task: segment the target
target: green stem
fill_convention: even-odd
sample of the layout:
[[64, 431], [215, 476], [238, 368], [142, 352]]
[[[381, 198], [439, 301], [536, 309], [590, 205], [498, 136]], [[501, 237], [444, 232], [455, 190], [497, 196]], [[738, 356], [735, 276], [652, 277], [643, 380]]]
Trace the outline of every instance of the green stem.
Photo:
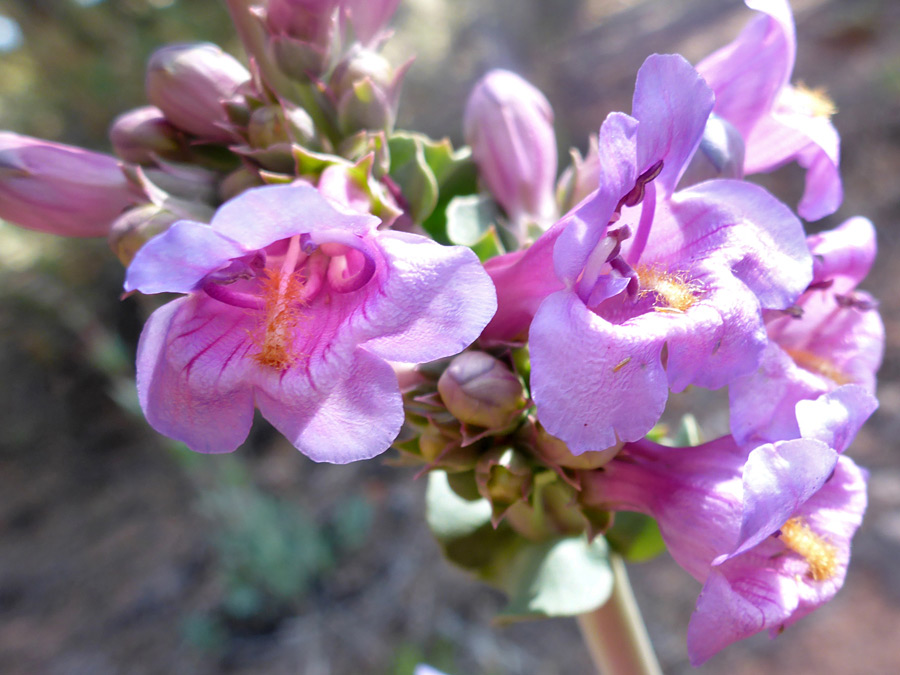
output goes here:
[[580, 630], [599, 675], [662, 675], [632, 590], [622, 558], [614, 554], [609, 557], [614, 577], [614, 591], [606, 603], [595, 611], [577, 616]]

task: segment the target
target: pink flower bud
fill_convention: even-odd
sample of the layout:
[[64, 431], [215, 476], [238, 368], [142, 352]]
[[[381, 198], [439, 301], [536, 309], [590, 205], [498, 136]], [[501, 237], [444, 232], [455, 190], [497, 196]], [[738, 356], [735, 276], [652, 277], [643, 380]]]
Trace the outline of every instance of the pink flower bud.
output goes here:
[[501, 361], [483, 352], [468, 351], [456, 356], [438, 381], [438, 390], [445, 407], [461, 422], [490, 429], [500, 429], [509, 425], [515, 416], [525, 405], [524, 391], [521, 382]]
[[116, 157], [7, 132], [0, 132], [0, 217], [25, 228], [66, 236], [85, 237], [107, 235], [114, 219], [126, 208], [140, 200], [137, 189], [128, 184]]
[[156, 51], [149, 60], [145, 84], [148, 100], [163, 111], [167, 120], [177, 127], [205, 140], [228, 143], [233, 137], [228, 129], [230, 125], [224, 102], [232, 98], [238, 88], [250, 78], [250, 74], [238, 61], [215, 45], [208, 43], [186, 43], [166, 46]]
[[540, 91], [514, 73], [495, 69], [486, 75], [475, 85], [467, 103], [464, 116], [464, 133], [484, 182], [512, 220], [520, 225], [529, 220], [547, 224], [554, 219], [556, 211], [554, 188], [557, 166], [557, 148], [553, 128], [553, 113], [549, 103]]
[[167, 121], [162, 111], [154, 106], [144, 106], [119, 115], [114, 121], [109, 132], [109, 138], [117, 155], [126, 161], [141, 164], [153, 163], [159, 157], [178, 158], [182, 148], [179, 139], [181, 133]]

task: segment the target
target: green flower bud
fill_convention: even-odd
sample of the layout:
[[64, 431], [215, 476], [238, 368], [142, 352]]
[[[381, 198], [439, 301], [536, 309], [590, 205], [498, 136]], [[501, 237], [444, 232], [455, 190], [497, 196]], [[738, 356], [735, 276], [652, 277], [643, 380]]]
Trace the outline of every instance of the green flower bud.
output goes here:
[[285, 107], [279, 106], [267, 106], [259, 108], [252, 113], [247, 129], [249, 143], [253, 148], [266, 148], [279, 143], [297, 143], [306, 146], [314, 137], [315, 131], [313, 121], [307, 112], [299, 107], [286, 105]]
[[527, 499], [531, 491], [533, 480], [532, 469], [524, 456], [513, 448], [496, 448], [481, 456], [476, 466], [475, 474], [479, 492], [492, 506], [492, 520], [496, 526], [510, 507], [519, 502]]
[[565, 443], [547, 432], [540, 424], [535, 424], [530, 433], [529, 443], [537, 456], [549, 465], [575, 469], [581, 469], [588, 470], [602, 467], [614, 458], [622, 448], [622, 443], [599, 451], [590, 451], [577, 455], [573, 455]]

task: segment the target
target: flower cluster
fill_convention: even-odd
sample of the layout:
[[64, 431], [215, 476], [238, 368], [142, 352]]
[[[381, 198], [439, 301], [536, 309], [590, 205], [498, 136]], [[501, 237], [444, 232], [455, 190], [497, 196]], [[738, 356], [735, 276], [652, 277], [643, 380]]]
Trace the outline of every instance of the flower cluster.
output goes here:
[[[704, 585], [687, 633], [691, 660], [697, 665], [734, 641], [768, 628], [773, 635], [830, 599], [843, 583], [854, 533], [866, 507], [866, 473], [843, 454], [871, 412], [885, 335], [875, 299], [858, 288], [874, 261], [876, 236], [870, 221], [858, 216], [829, 231], [808, 235], [803, 224], [833, 213], [840, 207], [839, 142], [825, 94], [791, 83], [796, 43], [787, 0], [746, 0], [757, 15], [737, 38], [694, 66], [679, 55], [650, 55], [637, 74], [631, 113], [610, 112], [585, 158], [578, 155], [558, 179], [552, 107], [542, 93], [513, 73], [493, 70], [474, 86], [463, 117], [467, 149], [393, 127], [405, 65], [395, 70], [379, 51], [397, 0], [270, 0], [254, 4], [230, 0], [228, 6], [249, 58], [249, 69], [212, 44], [164, 46], [149, 59], [146, 84], [149, 105], [118, 116], [109, 133], [117, 158], [3, 132], [0, 136], [0, 215], [23, 226], [67, 236], [106, 236], [126, 266], [126, 292], [181, 294], [150, 315], [138, 346], [137, 389], [149, 425], [200, 452], [231, 452], [246, 439], [256, 410], [313, 460], [342, 463], [374, 457], [393, 445], [407, 461], [431, 471], [429, 521], [450, 558], [505, 588], [536, 586], [506, 583], [539, 556], [546, 561], [561, 541], [585, 571], [596, 569], [598, 534], [623, 554], [637, 537], [624, 512], [652, 517], [674, 559]], [[715, 439], [667, 438], [662, 418], [671, 394], [691, 388], [720, 390], [729, 410], [730, 434]], [[578, 614], [606, 600], [599, 587], [560, 601], [558, 577], [545, 573], [555, 593], [514, 602], [517, 613]], [[796, 211], [744, 176], [776, 169], [790, 161], [806, 169], [805, 191]], [[589, 588], [595, 578], [587, 572], [565, 582]]]

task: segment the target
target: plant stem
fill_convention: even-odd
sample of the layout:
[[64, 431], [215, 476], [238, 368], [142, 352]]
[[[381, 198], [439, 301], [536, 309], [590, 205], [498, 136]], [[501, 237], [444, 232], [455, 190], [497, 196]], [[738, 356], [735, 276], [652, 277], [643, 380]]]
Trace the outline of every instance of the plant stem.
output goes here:
[[662, 675], [628, 579], [624, 562], [620, 556], [611, 554], [610, 561], [614, 577], [613, 593], [606, 603], [595, 611], [577, 616], [580, 630], [599, 675]]

